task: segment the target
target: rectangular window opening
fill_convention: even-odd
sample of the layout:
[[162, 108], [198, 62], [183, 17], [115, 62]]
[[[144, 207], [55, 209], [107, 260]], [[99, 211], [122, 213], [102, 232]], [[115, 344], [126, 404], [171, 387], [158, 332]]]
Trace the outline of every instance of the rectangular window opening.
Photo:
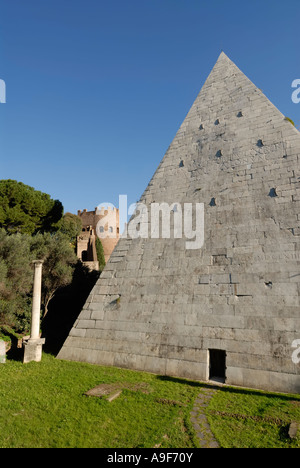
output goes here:
[[226, 377], [226, 351], [222, 350], [214, 349], [210, 349], [209, 352], [209, 380], [216, 381], [216, 382], [225, 383]]

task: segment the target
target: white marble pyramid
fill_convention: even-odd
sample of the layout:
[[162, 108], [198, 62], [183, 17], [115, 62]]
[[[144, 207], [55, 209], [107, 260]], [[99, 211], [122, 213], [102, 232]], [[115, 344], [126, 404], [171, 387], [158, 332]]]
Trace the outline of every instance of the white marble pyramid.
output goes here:
[[201, 247], [188, 249], [186, 237], [157, 238], [153, 236], [121, 239], [87, 301], [57, 358], [133, 369], [205, 381], [214, 379], [234, 385], [284, 392], [300, 392], [300, 349], [300, 297], [300, 134], [286, 118], [222, 51], [219, 58], [141, 198], [149, 212], [154, 203], [176, 204], [180, 209], [185, 204], [204, 207], [204, 238]]

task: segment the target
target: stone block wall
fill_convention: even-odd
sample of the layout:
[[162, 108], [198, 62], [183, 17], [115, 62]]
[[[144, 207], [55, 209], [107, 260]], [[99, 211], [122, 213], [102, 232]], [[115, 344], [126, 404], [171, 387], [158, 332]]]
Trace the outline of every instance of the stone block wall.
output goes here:
[[141, 198], [148, 208], [153, 203], [204, 203], [204, 244], [200, 250], [186, 250], [186, 239], [121, 238], [58, 356], [61, 358], [129, 368], [199, 380], [213, 379], [212, 372], [219, 372], [220, 362], [213, 361], [214, 350], [225, 359], [225, 380], [227, 384], [275, 391], [296, 393], [300, 392], [300, 365], [292, 360], [292, 342], [300, 337], [299, 291], [300, 241], [300, 134], [226, 55], [222, 53]]

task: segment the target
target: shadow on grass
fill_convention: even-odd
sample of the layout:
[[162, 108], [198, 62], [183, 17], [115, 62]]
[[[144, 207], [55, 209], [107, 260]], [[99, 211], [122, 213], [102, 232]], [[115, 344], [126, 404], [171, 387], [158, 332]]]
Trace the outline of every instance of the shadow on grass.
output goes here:
[[[56, 356], [68, 336], [73, 325], [80, 313], [92, 289], [100, 276], [100, 272], [96, 271], [91, 271], [80, 262], [78, 262], [75, 267], [71, 284], [58, 290], [49, 304], [47, 315], [41, 324], [42, 336], [46, 341], [43, 347], [43, 351], [49, 354]], [[23, 361], [24, 351], [22, 344], [18, 338], [12, 334], [5, 333], [10, 337], [11, 344], [11, 348], [7, 351], [6, 356], [7, 360]]]
[[92, 289], [100, 276], [100, 272], [96, 271], [91, 271], [80, 262], [78, 262], [75, 268], [71, 285], [59, 289], [49, 304], [49, 311], [42, 323], [42, 335], [46, 340], [43, 350], [49, 354], [57, 355], [69, 334], [72, 327], [79, 315]]
[[8, 351], [6, 356], [7, 360], [19, 361], [23, 361], [24, 352], [23, 348], [18, 348], [17, 346], [13, 345], [12, 346], [9, 351]]
[[215, 385], [211, 382], [196, 381], [188, 380], [183, 378], [167, 376], [162, 376], [158, 375], [157, 379], [191, 386], [195, 387], [199, 387], [199, 389], [204, 388], [217, 390], [228, 393], [233, 393], [235, 394], [259, 396], [260, 395], [272, 399], [279, 398], [286, 401], [295, 401], [295, 398], [300, 401], [300, 396], [293, 394], [289, 395], [281, 393], [268, 392], [263, 390], [255, 389], [251, 389], [239, 387], [233, 387], [225, 385]]

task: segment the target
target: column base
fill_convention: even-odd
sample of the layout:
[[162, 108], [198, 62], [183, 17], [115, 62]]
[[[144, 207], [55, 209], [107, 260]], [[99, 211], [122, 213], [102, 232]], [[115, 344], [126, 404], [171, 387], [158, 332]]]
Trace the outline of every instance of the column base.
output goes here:
[[28, 363], [32, 361], [39, 362], [41, 361], [42, 357], [42, 347], [45, 342], [45, 338], [39, 339], [32, 339], [24, 340], [23, 342], [24, 352], [23, 363]]

